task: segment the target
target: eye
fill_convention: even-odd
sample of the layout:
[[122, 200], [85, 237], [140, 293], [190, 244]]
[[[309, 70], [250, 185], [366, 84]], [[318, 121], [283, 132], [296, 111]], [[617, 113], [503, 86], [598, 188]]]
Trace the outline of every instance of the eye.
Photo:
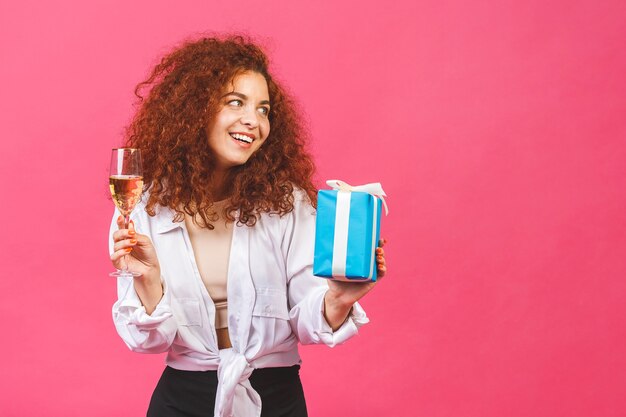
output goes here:
[[234, 100], [230, 100], [226, 103], [229, 105], [239, 107], [243, 106], [243, 104], [242, 100], [238, 99], [232, 99]]
[[258, 110], [262, 115], [267, 116], [268, 116], [270, 111], [269, 107], [260, 107]]

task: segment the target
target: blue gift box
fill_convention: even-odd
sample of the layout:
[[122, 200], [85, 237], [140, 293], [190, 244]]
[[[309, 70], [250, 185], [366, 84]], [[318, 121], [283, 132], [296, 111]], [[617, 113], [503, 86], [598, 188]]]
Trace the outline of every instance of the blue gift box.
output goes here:
[[[380, 236], [380, 226], [382, 202], [380, 198], [367, 192], [354, 191], [357, 187], [342, 187], [338, 190], [319, 190], [318, 197], [313, 274], [322, 277], [345, 281], [376, 281], [377, 273], [376, 256], [375, 252]], [[380, 194], [385, 195], [380, 188]]]

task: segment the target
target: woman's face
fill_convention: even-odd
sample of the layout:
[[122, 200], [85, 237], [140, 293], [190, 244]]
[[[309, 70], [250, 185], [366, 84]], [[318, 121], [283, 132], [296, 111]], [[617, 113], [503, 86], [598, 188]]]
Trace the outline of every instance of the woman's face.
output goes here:
[[270, 107], [268, 86], [264, 76], [255, 72], [244, 72], [234, 78], [231, 87], [221, 98], [218, 111], [213, 121], [207, 126], [206, 131], [209, 146], [216, 157], [218, 169], [225, 170], [246, 163], [253, 153], [259, 149], [268, 136], [270, 131], [269, 115]]

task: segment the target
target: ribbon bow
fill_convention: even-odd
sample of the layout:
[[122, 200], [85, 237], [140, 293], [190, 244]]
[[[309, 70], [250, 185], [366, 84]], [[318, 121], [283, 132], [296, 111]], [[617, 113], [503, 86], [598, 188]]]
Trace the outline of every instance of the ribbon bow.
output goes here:
[[380, 183], [372, 183], [356, 186], [352, 186], [344, 181], [338, 180], [326, 180], [327, 185], [336, 190], [352, 192], [352, 191], [365, 192], [381, 199], [382, 202], [385, 209], [385, 214], [388, 215], [388, 207], [384, 198], [386, 195]]

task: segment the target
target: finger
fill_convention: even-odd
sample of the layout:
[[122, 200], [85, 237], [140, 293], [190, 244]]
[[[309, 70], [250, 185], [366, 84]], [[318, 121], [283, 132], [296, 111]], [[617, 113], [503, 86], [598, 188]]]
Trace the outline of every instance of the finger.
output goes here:
[[115, 267], [121, 266], [121, 259], [126, 255], [133, 249], [131, 248], [125, 248], [127, 249], [123, 249], [113, 252], [113, 253], [110, 258]]
[[384, 249], [380, 248], [382, 247], [377, 247], [379, 248], [376, 248], [376, 255], [379, 256], [384, 256], [385, 254]]
[[128, 228], [125, 228], [124, 218], [120, 215], [117, 219], [117, 223], [120, 230], [114, 232], [113, 237], [114, 242], [119, 240], [132, 238], [136, 236], [136, 232], [133, 220], [130, 220]]
[[126, 249], [130, 248], [132, 251], [132, 248], [138, 243], [137, 239], [132, 238], [130, 239], [126, 239], [115, 242], [114, 246], [113, 247], [114, 251], [117, 251], [122, 249]]
[[387, 243], [387, 239], [381, 238], [378, 243], [378, 247], [382, 247], [381, 248]]
[[[119, 229], [126, 229], [125, 225], [125, 221], [123, 216], [121, 214], [116, 220], [116, 222], [118, 226]], [[134, 232], [135, 231], [134, 222], [133, 220], [130, 220], [128, 229], [133, 231]]]
[[121, 229], [116, 231], [115, 231], [112, 236], [114, 242], [117, 242], [126, 239], [134, 239], [138, 238], [135, 232], [129, 229]]
[[385, 266], [380, 264], [377, 270], [377, 277], [380, 278], [384, 277], [386, 274], [387, 270]]
[[376, 258], [377, 264], [382, 265], [386, 265], [386, 261], [384, 255], [377, 255]]

